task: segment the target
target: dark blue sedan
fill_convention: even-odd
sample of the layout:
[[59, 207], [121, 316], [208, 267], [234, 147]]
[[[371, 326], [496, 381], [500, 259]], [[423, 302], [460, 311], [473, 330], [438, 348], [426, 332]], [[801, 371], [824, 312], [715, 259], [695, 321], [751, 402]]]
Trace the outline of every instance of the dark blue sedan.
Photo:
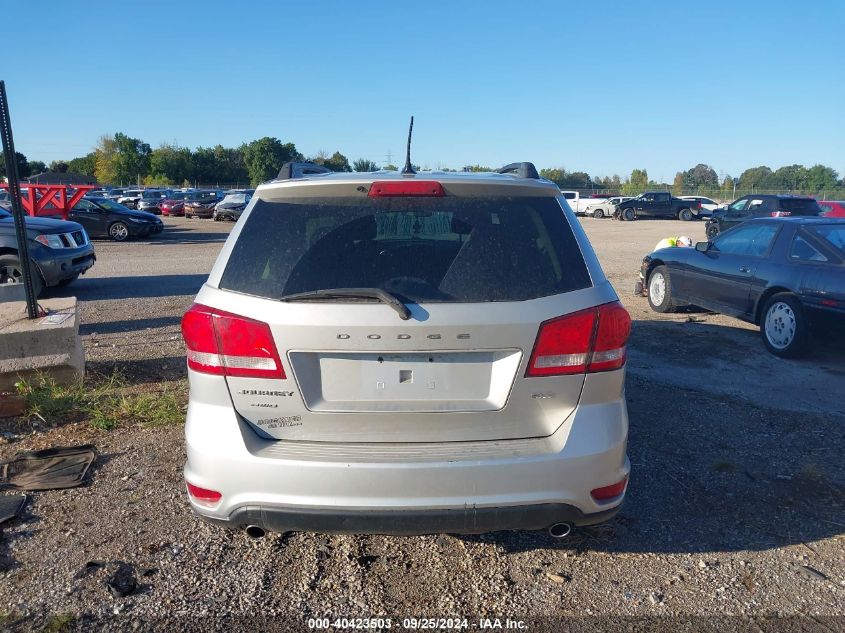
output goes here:
[[698, 243], [695, 248], [665, 248], [644, 257], [641, 269], [651, 308], [659, 312], [669, 312], [681, 307], [691, 305], [738, 318], [759, 325], [764, 343], [772, 354], [784, 357], [795, 357], [809, 350], [812, 333], [820, 335], [834, 331], [845, 332], [845, 220], [824, 218], [788, 217], [753, 219], [719, 235], [711, 241]]

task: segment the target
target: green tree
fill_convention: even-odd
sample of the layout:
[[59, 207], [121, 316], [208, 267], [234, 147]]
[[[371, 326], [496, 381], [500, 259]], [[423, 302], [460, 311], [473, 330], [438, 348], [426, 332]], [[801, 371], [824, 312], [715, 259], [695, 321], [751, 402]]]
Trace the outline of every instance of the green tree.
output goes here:
[[773, 188], [784, 190], [797, 191], [807, 189], [807, 170], [803, 165], [793, 164], [793, 165], [781, 167], [774, 172], [772, 176], [772, 181]]
[[[47, 167], [45, 163], [41, 161], [28, 161], [28, 168], [30, 176], [42, 173], [46, 171]], [[5, 169], [5, 164], [3, 163], [0, 167], [0, 169]]]
[[633, 169], [629, 178], [621, 187], [623, 195], [636, 195], [643, 192], [648, 188], [649, 182], [648, 174], [646, 169]]
[[773, 173], [771, 169], [767, 166], [760, 166], [747, 169], [739, 176], [738, 188], [742, 190], [761, 189], [765, 189], [770, 187], [772, 183], [771, 181]]
[[689, 191], [699, 191], [697, 190], [719, 187], [718, 177], [714, 169], [708, 165], [704, 164], [699, 164], [683, 173], [683, 179], [684, 187]]
[[96, 162], [96, 154], [92, 152], [84, 156], [75, 158], [67, 162], [69, 172], [89, 176], [95, 176]]
[[683, 195], [685, 190], [685, 172], [677, 172], [674, 179], [673, 183], [672, 192], [674, 196]]
[[808, 191], [815, 193], [837, 188], [839, 186], [838, 179], [838, 173], [832, 168], [820, 164], [816, 164], [807, 170], [806, 183]]
[[134, 183], [146, 177], [149, 173], [151, 149], [149, 145], [138, 139], [130, 137], [122, 133], [116, 133], [113, 137], [106, 135], [101, 138], [95, 151], [95, 175], [100, 182], [105, 184], [110, 183]]
[[[16, 164], [17, 162], [18, 175], [21, 179], [29, 177], [31, 175], [29, 162], [24, 154], [15, 151]], [[5, 178], [6, 174], [5, 154], [0, 151], [0, 178]]]
[[359, 158], [353, 162], [352, 167], [355, 172], [371, 172], [378, 171], [379, 169], [376, 163], [370, 160]]
[[344, 155], [337, 151], [329, 157], [322, 151], [315, 157], [308, 160], [316, 164], [327, 168], [335, 172], [351, 172], [352, 168], [349, 164], [348, 160]]
[[721, 188], [721, 194], [724, 199], [732, 199], [734, 194], [734, 190], [736, 182], [730, 175], [726, 175], [722, 183]]
[[52, 161], [49, 166], [49, 171], [59, 173], [67, 173], [69, 168], [68, 163], [63, 161]]
[[487, 166], [483, 166], [478, 164], [468, 165], [463, 167], [462, 172], [491, 172], [495, 170]]
[[257, 185], [276, 176], [282, 165], [286, 162], [294, 160], [300, 157], [293, 143], [284, 144], [278, 139], [274, 137], [264, 137], [247, 144], [243, 149], [243, 158], [251, 183]]
[[387, 164], [389, 165], [385, 165], [383, 169], [389, 171], [398, 171], [398, 167], [396, 165], [392, 164]]
[[165, 143], [150, 152], [150, 164], [148, 180], [152, 179], [156, 181], [147, 183], [158, 185], [180, 183], [192, 176], [192, 152], [187, 148], [181, 148], [174, 144]]

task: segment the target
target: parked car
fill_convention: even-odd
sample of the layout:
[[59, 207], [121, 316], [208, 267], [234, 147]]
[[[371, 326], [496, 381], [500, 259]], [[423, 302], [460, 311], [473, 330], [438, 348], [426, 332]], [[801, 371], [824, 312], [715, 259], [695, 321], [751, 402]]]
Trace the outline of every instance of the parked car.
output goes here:
[[229, 193], [219, 202], [214, 206], [213, 219], [217, 221], [224, 220], [236, 221], [240, 216], [250, 201], [254, 190], [249, 191]]
[[184, 216], [184, 202], [190, 192], [182, 191], [176, 191], [170, 193], [160, 204], [160, 208], [162, 215], [169, 216]]
[[818, 205], [822, 210], [822, 215], [825, 217], [832, 217], [845, 218], [845, 201], [818, 201]]
[[616, 209], [619, 219], [631, 221], [642, 217], [675, 218], [687, 221], [694, 219], [700, 208], [700, 202], [693, 200], [685, 200], [673, 197], [667, 192], [647, 192], [636, 197], [619, 204]]
[[[34, 267], [33, 285], [37, 297], [45, 287], [69, 285], [93, 266], [96, 260], [95, 251], [83, 227], [75, 222], [38, 217], [26, 216], [25, 221], [26, 232], [29, 239], [29, 254]], [[4, 202], [0, 204], [0, 283], [23, 283], [23, 270], [18, 252], [14, 221], [9, 205]]]
[[585, 208], [584, 215], [597, 218], [612, 217], [618, 204], [633, 199], [628, 197], [615, 196], [603, 201], [599, 201], [596, 203], [591, 203]]
[[678, 196], [679, 199], [696, 201], [700, 203], [700, 208], [694, 214], [696, 218], [701, 219], [711, 216], [713, 212], [721, 206], [720, 204], [710, 198], [699, 196]]
[[126, 189], [120, 197], [117, 198], [117, 202], [129, 208], [134, 209], [136, 208], [138, 203], [143, 196], [144, 191], [140, 189]]
[[189, 193], [184, 200], [184, 217], [189, 218], [197, 217], [200, 218], [212, 218], [215, 206], [222, 197], [219, 192], [213, 191], [195, 191]]
[[160, 206], [166, 196], [166, 192], [158, 190], [145, 190], [141, 197], [136, 204], [136, 208], [141, 211], [145, 211], [152, 214], [161, 215], [161, 210]]
[[594, 194], [582, 194], [576, 191], [561, 191], [561, 194], [566, 200], [573, 212], [577, 215], [584, 215], [586, 208], [590, 205], [598, 204], [607, 200], [607, 196]]
[[754, 194], [740, 198], [727, 207], [716, 210], [706, 224], [706, 236], [711, 239], [720, 233], [750, 219], [762, 217], [801, 216], [813, 217], [822, 215], [822, 210], [814, 198], [803, 196], [777, 195], [767, 194]]
[[84, 194], [84, 197], [89, 198], [96, 197], [94, 198], [108, 197], [109, 191], [105, 189], [95, 189], [89, 191]]
[[811, 332], [824, 333], [845, 326], [845, 221], [825, 218], [781, 217], [752, 219], [692, 248], [667, 248], [656, 251], [643, 259], [642, 268], [651, 308], [659, 312], [670, 312], [681, 306], [692, 305], [735, 317], [759, 325], [765, 347], [776, 356], [789, 357], [801, 355], [809, 349]]
[[[566, 208], [555, 185], [539, 178], [533, 164], [505, 166], [506, 177], [472, 173], [401, 174], [397, 172], [306, 175], [262, 184], [181, 324], [187, 350], [190, 391], [186, 430], [187, 464], [184, 470], [191, 507], [204, 519], [260, 536], [265, 530], [407, 534], [549, 528], [556, 537], [567, 534], [571, 524], [595, 524], [617, 513], [625, 493], [630, 465], [626, 455], [625, 348], [631, 322], [572, 212]], [[294, 164], [281, 173], [302, 173]]]
[[84, 226], [88, 234], [93, 237], [107, 237], [115, 241], [124, 241], [131, 238], [146, 237], [161, 233], [164, 227], [162, 221], [153, 214], [142, 211], [133, 210], [106, 198], [83, 198], [71, 209], [70, 218]]
[[114, 188], [107, 191], [109, 192], [102, 197], [104, 197], [112, 200], [117, 201], [126, 193], [126, 189], [122, 188]]

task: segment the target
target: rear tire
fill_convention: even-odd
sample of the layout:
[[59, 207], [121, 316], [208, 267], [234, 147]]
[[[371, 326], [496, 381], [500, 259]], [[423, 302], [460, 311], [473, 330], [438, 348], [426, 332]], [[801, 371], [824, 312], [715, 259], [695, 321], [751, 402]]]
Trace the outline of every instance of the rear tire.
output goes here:
[[626, 221], [634, 221], [636, 218], [636, 214], [632, 208], [625, 208], [621, 213], [621, 218]]
[[650, 307], [657, 312], [664, 313], [673, 312], [676, 306], [672, 300], [671, 291], [671, 279], [667, 267], [663, 265], [659, 265], [653, 270], [648, 279], [648, 299]]
[[604, 217], [604, 212], [600, 209], [596, 209], [593, 214], [594, 218], [601, 219]]
[[809, 337], [808, 324], [800, 302], [797, 298], [788, 293], [779, 293], [771, 297], [766, 303], [761, 313], [760, 324], [760, 329], [764, 344], [770, 353], [783, 358], [794, 358], [805, 354], [809, 348]]
[[691, 221], [694, 217], [690, 209], [686, 208], [680, 210], [678, 216], [680, 220], [685, 221]]

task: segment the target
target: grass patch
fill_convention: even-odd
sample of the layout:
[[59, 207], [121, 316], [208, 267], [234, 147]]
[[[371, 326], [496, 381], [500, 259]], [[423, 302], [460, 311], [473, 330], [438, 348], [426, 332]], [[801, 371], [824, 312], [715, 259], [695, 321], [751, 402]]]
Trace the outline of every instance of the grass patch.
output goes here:
[[72, 628], [76, 621], [75, 615], [67, 614], [58, 614], [50, 617], [42, 631], [45, 633], [64, 633], [72, 630]]
[[39, 378], [32, 382], [24, 381], [17, 383], [17, 391], [26, 399], [26, 415], [36, 417], [49, 425], [87, 420], [95, 429], [110, 430], [122, 424], [135, 423], [154, 427], [184, 423], [186, 398], [185, 393], [167, 389], [155, 392], [139, 392], [130, 385], [117, 373], [104, 378], [74, 385], [61, 385], [49, 378]]

